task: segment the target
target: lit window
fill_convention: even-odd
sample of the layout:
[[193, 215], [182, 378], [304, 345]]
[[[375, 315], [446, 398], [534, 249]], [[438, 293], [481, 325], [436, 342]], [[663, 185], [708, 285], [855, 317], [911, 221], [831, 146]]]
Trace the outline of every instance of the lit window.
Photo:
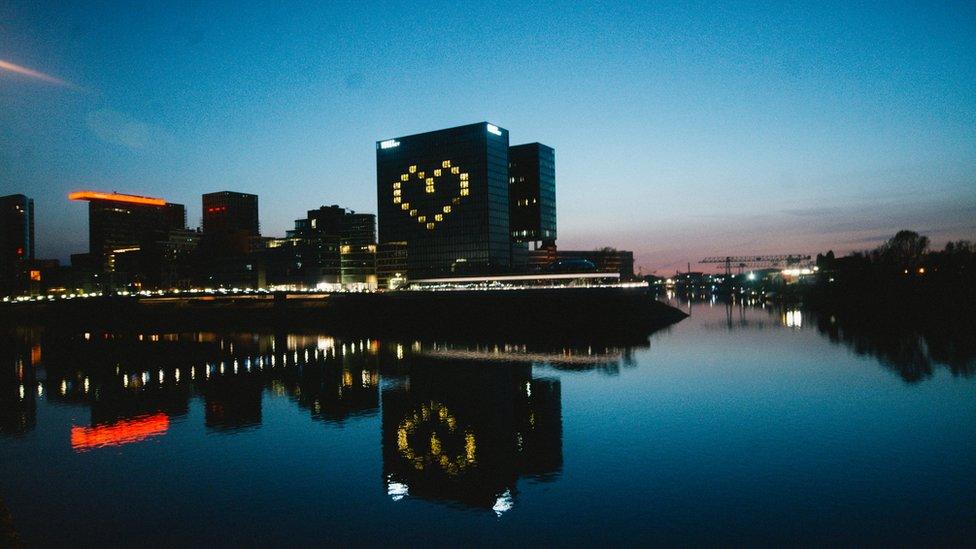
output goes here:
[[440, 169], [435, 169], [434, 172], [433, 171], [435, 177], [437, 177], [441, 176], [442, 172], [442, 170]]
[[456, 175], [460, 173], [458, 167], [455, 166], [451, 168], [451, 173]]
[[417, 170], [417, 166], [415, 165], [411, 165], [410, 167], [409, 165], [408, 172], [411, 173], [415, 173]]
[[401, 190], [399, 189], [395, 189], [393, 192], [393, 196], [397, 196], [397, 197], [401, 196]]
[[461, 173], [459, 177], [462, 180], [468, 180], [468, 174], [466, 173]]
[[427, 223], [426, 226], [428, 230], [433, 230], [435, 226], [435, 223], [431, 222], [432, 223]]
[[458, 204], [460, 200], [458, 197], [456, 197], [452, 199], [452, 203], [454, 204]]
[[443, 219], [443, 215], [441, 214], [435, 214], [434, 216], [434, 220], [438, 222], [442, 221]]
[[442, 167], [445, 168], [450, 168], [451, 166], [451, 161], [449, 160], [444, 160], [442, 163]]
[[401, 174], [400, 179], [405, 182], [409, 180], [409, 174]]
[[393, 203], [396, 204], [397, 204], [401, 203], [401, 197], [399, 196], [394, 196], [393, 199]]
[[462, 188], [460, 191], [460, 196], [468, 196], [469, 194], [469, 189], [465, 188]]
[[425, 179], [425, 172], [421, 171], [420, 173], [419, 171], [417, 175], [419, 179]]
[[460, 188], [463, 189], [467, 189], [468, 187], [468, 181], [466, 181], [462, 180], [461, 182], [460, 180]]
[[420, 216], [417, 218], [418, 222], [422, 223], [426, 222], [426, 216]]
[[451, 206], [449, 205], [447, 205], [443, 207], [443, 212], [446, 213], [450, 213], [451, 211]]
[[409, 208], [409, 203], [402, 203], [401, 208], [403, 210], [408, 210]]
[[393, 189], [396, 190], [401, 189], [401, 183], [399, 182], [394, 182], [393, 185]]
[[426, 193], [433, 193], [435, 192], [435, 188], [433, 182], [426, 184], [425, 189]]
[[410, 209], [409, 215], [412, 217], [416, 216], [418, 212], [416, 209], [412, 209], [411, 211]]

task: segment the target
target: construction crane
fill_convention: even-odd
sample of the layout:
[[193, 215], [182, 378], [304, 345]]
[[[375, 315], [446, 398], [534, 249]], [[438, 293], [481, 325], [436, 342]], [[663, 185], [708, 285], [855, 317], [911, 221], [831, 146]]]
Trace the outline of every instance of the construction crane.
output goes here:
[[699, 263], [706, 264], [725, 264], [725, 276], [731, 276], [731, 270], [733, 265], [739, 268], [740, 275], [742, 268], [748, 267], [773, 267], [781, 265], [792, 266], [800, 264], [802, 262], [811, 260], [811, 256], [807, 254], [787, 254], [783, 255], [762, 255], [740, 256], [728, 256], [722, 257], [716, 256], [703, 258]]

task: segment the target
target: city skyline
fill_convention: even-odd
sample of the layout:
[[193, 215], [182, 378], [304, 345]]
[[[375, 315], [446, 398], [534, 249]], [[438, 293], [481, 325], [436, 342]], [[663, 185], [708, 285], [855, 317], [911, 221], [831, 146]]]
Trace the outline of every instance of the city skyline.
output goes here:
[[[541, 140], [558, 150], [560, 248], [589, 249], [609, 245], [634, 251], [643, 273], [668, 273], [711, 254], [842, 252], [871, 248], [902, 227], [928, 234], [937, 248], [948, 239], [971, 238], [976, 228], [974, 102], [976, 36], [972, 6], [860, 8], [839, 5], [777, 11], [724, 8], [701, 14], [679, 9], [634, 8], [634, 13], [586, 6], [570, 14], [547, 8], [454, 10], [394, 6], [368, 23], [343, 8], [311, 14], [266, 12], [249, 4], [237, 13], [215, 11], [216, 26], [191, 12], [149, 6], [143, 15], [123, 9], [101, 22], [98, 8], [4, 6], [5, 33], [0, 41], [0, 93], [8, 106], [0, 115], [0, 194], [24, 193], [36, 201], [37, 256], [62, 259], [86, 249], [84, 209], [67, 201], [67, 193], [89, 188], [155, 196], [186, 205], [190, 227], [200, 225], [199, 195], [226, 188], [262, 195], [261, 233], [280, 236], [308, 209], [337, 202], [360, 212], [377, 212], [373, 142], [485, 119], [515, 130], [511, 143]], [[449, 30], [415, 44], [400, 26], [431, 17], [450, 18]], [[544, 30], [533, 25], [545, 16], [551, 21]]]

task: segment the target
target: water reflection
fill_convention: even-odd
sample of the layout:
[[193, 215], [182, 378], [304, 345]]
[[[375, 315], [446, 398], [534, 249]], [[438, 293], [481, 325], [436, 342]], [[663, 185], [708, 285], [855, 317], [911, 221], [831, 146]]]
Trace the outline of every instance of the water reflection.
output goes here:
[[383, 392], [383, 416], [382, 420], [384, 480], [389, 496], [396, 501], [411, 496], [480, 508], [502, 514], [513, 506], [517, 497], [517, 481], [524, 476], [539, 481], [553, 480], [559, 474], [562, 464], [562, 431], [560, 385], [558, 380], [532, 377], [531, 365], [523, 363], [482, 364], [467, 362], [449, 364], [435, 358], [419, 357], [410, 367], [409, 373]]
[[826, 313], [816, 316], [816, 330], [834, 343], [845, 345], [856, 354], [875, 358], [879, 363], [895, 372], [905, 381], [911, 383], [922, 381], [932, 376], [937, 367], [945, 367], [955, 376], [972, 376], [976, 370], [976, 332], [952, 319], [911, 323], [899, 322], [883, 314], [868, 316], [830, 314]]
[[150, 437], [164, 434], [169, 428], [169, 417], [165, 414], [157, 413], [149, 416], [88, 427], [72, 426], [71, 431], [71, 447], [78, 452], [106, 446], [116, 446], [144, 440]]
[[579, 347], [521, 343], [349, 340], [314, 334], [196, 333], [174, 334], [122, 333], [63, 333], [33, 328], [3, 335], [0, 417], [3, 435], [21, 437], [35, 429], [39, 399], [60, 407], [82, 408], [89, 421], [73, 421], [66, 441], [74, 452], [84, 453], [166, 439], [176, 420], [187, 421], [194, 401], [201, 403], [204, 427], [211, 434], [233, 434], [261, 428], [269, 398], [286, 398], [316, 421], [339, 427], [351, 420], [381, 414], [383, 488], [393, 501], [418, 498], [502, 514], [518, 503], [518, 481], [547, 482], [559, 477], [562, 467], [562, 417], [559, 379], [534, 376], [534, 370], [591, 370], [613, 375], [634, 364], [634, 347], [591, 343]]
[[[960, 542], [972, 529], [974, 410], [971, 385], [939, 374], [923, 385], [906, 385], [874, 361], [844, 351], [856, 334], [869, 355], [889, 352], [893, 345], [868, 327], [801, 309], [719, 302], [694, 304], [692, 318], [635, 346], [596, 340], [572, 343], [347, 338], [315, 333], [69, 333], [28, 329], [0, 335], [0, 460], [8, 470], [0, 478], [0, 490], [23, 537], [39, 545], [110, 544], [119, 539], [174, 545], [301, 545], [311, 539], [330, 539], [341, 545], [425, 542], [433, 532], [452, 545], [486, 539], [521, 539], [532, 545], [561, 540], [582, 545], [644, 539], [670, 544], [733, 538], [774, 546], [806, 535], [815, 542], [877, 540], [879, 530], [892, 540]], [[908, 350], [917, 349], [937, 374], [942, 360], [972, 360], [971, 343], [927, 330], [921, 339], [895, 339]], [[157, 517], [162, 510], [168, 519], [117, 521], [118, 516]], [[823, 525], [820, 530], [803, 529], [796, 516]], [[953, 455], [944, 466], [933, 467], [932, 456]]]
[[5, 371], [0, 377], [0, 434], [8, 436], [20, 437], [32, 430], [36, 424], [37, 395], [43, 394], [43, 388], [38, 382], [36, 372], [41, 365], [41, 354], [37, 334], [29, 330], [17, 330], [0, 336], [0, 348]]
[[[895, 372], [906, 382], [913, 383], [932, 377], [937, 367], [946, 367], [953, 375], [970, 376], [976, 372], [976, 331], [969, 319], [943, 318], [936, 311], [929, 314], [912, 314], [907, 321], [901, 311], [876, 311], [866, 310], [848, 311], [810, 310], [797, 305], [770, 304], [754, 298], [719, 300], [713, 296], [697, 299], [686, 296], [679, 301], [672, 295], [666, 298], [673, 305], [697, 315], [712, 317], [701, 325], [707, 329], [764, 331], [779, 327], [794, 330], [813, 329], [832, 343], [846, 346], [856, 354], [874, 358], [881, 365]], [[757, 310], [766, 314], [757, 316]]]

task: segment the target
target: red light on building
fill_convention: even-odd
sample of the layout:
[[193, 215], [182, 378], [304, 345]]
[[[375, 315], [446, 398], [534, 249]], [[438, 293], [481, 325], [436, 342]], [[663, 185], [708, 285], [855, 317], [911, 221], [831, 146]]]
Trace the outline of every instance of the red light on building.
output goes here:
[[153, 415], [141, 418], [129, 420], [123, 420], [109, 425], [90, 427], [71, 426], [71, 441], [72, 449], [79, 452], [101, 447], [114, 446], [138, 442], [153, 436], [163, 435], [168, 429], [169, 423], [168, 416], [162, 413], [158, 413]]
[[146, 205], [163, 206], [168, 203], [163, 199], [134, 195], [121, 194], [117, 193], [107, 193], [91, 191], [80, 191], [78, 192], [73, 192], [68, 195], [69, 200], [73, 200], [77, 201], [84, 200], [90, 201], [94, 200], [133, 204]]
[[16, 255], [21, 256], [24, 254], [24, 248], [20, 247], [19, 246], [16, 250]]

